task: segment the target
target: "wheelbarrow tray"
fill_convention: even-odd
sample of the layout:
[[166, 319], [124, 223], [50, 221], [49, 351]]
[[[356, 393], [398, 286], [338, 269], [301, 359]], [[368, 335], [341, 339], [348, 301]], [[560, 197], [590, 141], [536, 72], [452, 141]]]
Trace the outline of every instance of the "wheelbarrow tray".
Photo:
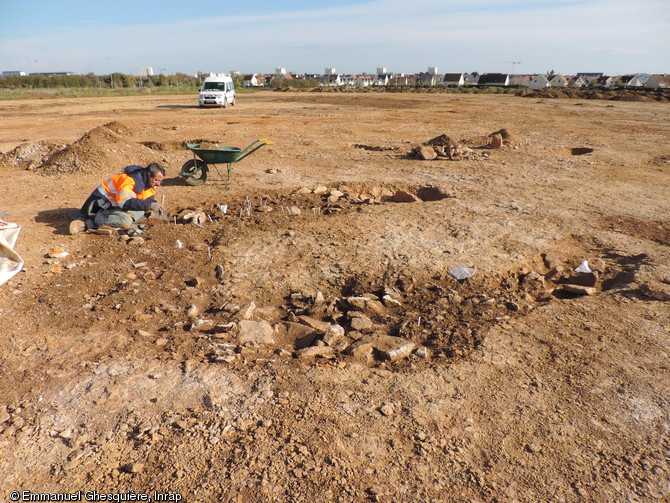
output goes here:
[[198, 143], [187, 143], [186, 146], [190, 150], [198, 157], [209, 164], [233, 163], [236, 162], [243, 151], [243, 149], [237, 147], [216, 145], [216, 148], [211, 149], [200, 148]]

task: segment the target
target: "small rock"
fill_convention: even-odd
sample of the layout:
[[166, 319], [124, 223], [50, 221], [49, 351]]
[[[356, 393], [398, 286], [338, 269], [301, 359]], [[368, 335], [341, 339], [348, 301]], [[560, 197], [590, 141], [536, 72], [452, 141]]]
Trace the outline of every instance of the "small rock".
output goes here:
[[301, 213], [301, 211], [299, 207], [295, 206], [290, 206], [292, 207], [287, 208], [287, 213], [292, 216], [299, 216]]
[[650, 281], [640, 286], [640, 292], [647, 297], [665, 301], [670, 300], [670, 285], [656, 281]]
[[322, 339], [327, 345], [332, 346], [336, 345], [338, 341], [345, 337], [345, 332], [344, 328], [339, 325], [331, 325], [327, 330]]
[[252, 319], [254, 312], [256, 308], [256, 304], [253, 302], [249, 302], [248, 304], [244, 305], [236, 315], [237, 318], [243, 320], [248, 320]]
[[303, 315], [298, 317], [298, 321], [302, 324], [308, 326], [321, 333], [325, 333], [330, 326], [330, 324], [321, 320], [320, 320]]
[[590, 267], [592, 271], [600, 273], [604, 273], [606, 269], [606, 265], [605, 261], [601, 258], [594, 258], [589, 261]]
[[212, 330], [212, 332], [216, 334], [227, 333], [236, 328], [237, 324], [234, 322], [230, 322], [226, 324], [218, 324], [213, 326], [211, 330]]
[[418, 158], [424, 160], [435, 160], [438, 156], [436, 149], [430, 146], [423, 145], [418, 147], [414, 151], [414, 155]]
[[195, 305], [190, 305], [186, 310], [186, 314], [188, 318], [195, 319], [200, 313], [200, 312], [199, 308]]
[[372, 496], [377, 496], [381, 494], [381, 487], [376, 485], [374, 485], [365, 490]]
[[133, 474], [140, 473], [144, 470], [145, 466], [144, 463], [138, 462], [134, 462], [136, 463], [131, 463], [124, 466], [123, 470], [127, 473]]
[[567, 280], [570, 284], [584, 286], [593, 287], [597, 285], [598, 279], [598, 273], [594, 272], [590, 272], [588, 273], [580, 273], [574, 274]]
[[417, 348], [415, 352], [416, 356], [425, 359], [429, 358], [431, 353], [429, 348], [425, 347], [426, 346], [422, 346], [418, 348]]
[[215, 268], [215, 275], [218, 280], [222, 280], [224, 276], [224, 266], [221, 264], [217, 264]]
[[380, 360], [396, 361], [408, 357], [412, 352], [416, 346], [413, 342], [398, 337], [388, 336], [379, 336], [371, 339], [375, 354]]
[[[353, 358], [367, 362], [373, 361], [373, 346], [370, 342], [362, 340], [358, 340], [346, 348], [345, 353], [352, 356]], [[350, 336], [351, 334], [354, 332], [350, 332]]]
[[293, 341], [293, 345], [296, 349], [300, 349], [308, 347], [312, 345], [316, 337], [317, 333], [313, 328], [299, 323], [287, 322], [286, 325], [287, 335], [290, 340]]
[[387, 294], [388, 295], [384, 295], [382, 299], [383, 303], [387, 308], [392, 307], [397, 307], [402, 305], [402, 303], [394, 298]]
[[239, 344], [245, 344], [250, 342], [267, 345], [272, 345], [276, 343], [273, 336], [274, 331], [271, 325], [265, 321], [257, 322], [246, 320], [242, 320], [239, 324], [239, 329], [238, 340]]
[[563, 276], [566, 271], [566, 268], [562, 265], [557, 265], [549, 270], [545, 276], [545, 278], [551, 280], [555, 280], [559, 279]]
[[395, 411], [392, 405], [388, 404], [384, 404], [379, 408], [379, 412], [383, 415], [387, 417], [392, 416], [395, 412]]
[[336, 352], [332, 347], [328, 346], [313, 346], [306, 348], [302, 349], [297, 352], [297, 356], [301, 359], [312, 359], [318, 357], [327, 359], [331, 359], [336, 356]]
[[568, 284], [563, 285], [563, 290], [567, 292], [576, 294], [581, 295], [593, 295], [597, 293], [596, 288], [592, 287], [578, 285]]
[[530, 442], [532, 443], [526, 445], [525, 447], [526, 451], [530, 452], [531, 453], [536, 453], [541, 451], [542, 447], [538, 444], [534, 442]]
[[373, 327], [373, 323], [371, 319], [366, 316], [355, 312], [356, 316], [351, 318], [351, 326], [353, 330], [358, 331], [365, 331], [370, 329]]
[[549, 270], [563, 266], [562, 262], [558, 259], [554, 253], [550, 251], [550, 252], [545, 253], [543, 258], [546, 266]]
[[491, 138], [489, 143], [489, 147], [497, 149], [502, 148], [503, 144], [503, 140], [501, 135], [499, 134], [493, 134], [489, 137]]
[[127, 244], [132, 245], [140, 245], [144, 244], [145, 240], [142, 237], [137, 236], [130, 238], [127, 242]]

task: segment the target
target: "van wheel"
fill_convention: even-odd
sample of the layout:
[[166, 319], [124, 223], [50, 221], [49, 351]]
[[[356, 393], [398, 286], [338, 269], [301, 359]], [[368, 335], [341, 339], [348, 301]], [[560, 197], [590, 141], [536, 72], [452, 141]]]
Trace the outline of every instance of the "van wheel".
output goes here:
[[223, 105], [222, 104], [223, 108], [227, 108], [228, 104], [228, 102], [226, 98], [224, 98]]

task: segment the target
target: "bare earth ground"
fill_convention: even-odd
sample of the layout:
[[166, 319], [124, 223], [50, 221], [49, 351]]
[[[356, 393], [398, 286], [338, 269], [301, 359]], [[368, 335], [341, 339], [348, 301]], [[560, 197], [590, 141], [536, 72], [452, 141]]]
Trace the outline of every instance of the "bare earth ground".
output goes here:
[[[670, 115], [667, 103], [523, 98], [506, 95], [265, 93], [239, 96], [237, 106], [219, 110], [199, 109], [191, 96], [15, 101], [0, 103], [0, 210], [23, 227], [16, 248], [26, 267], [0, 289], [0, 501], [15, 489], [43, 493], [90, 491], [127, 498], [133, 493], [173, 493], [189, 501], [670, 502], [670, 301], [670, 157]], [[174, 217], [169, 223], [153, 221], [140, 240], [88, 234], [68, 235], [68, 210], [79, 207], [98, 182], [132, 163], [164, 162], [169, 171], [158, 197]], [[192, 155], [181, 142], [197, 140], [242, 147], [259, 137], [275, 141], [234, 165], [232, 184], [211, 180], [202, 187], [187, 186], [177, 174]], [[424, 161], [407, 157], [409, 150], [443, 133], [473, 149], [473, 159]], [[580, 296], [565, 289], [583, 259], [590, 262], [595, 293]], [[505, 127], [512, 137], [501, 149], [487, 149], [488, 134]], [[459, 266], [478, 270], [469, 280], [457, 281], [447, 272]], [[180, 219], [189, 206], [204, 213], [199, 225]], [[415, 202], [393, 202], [399, 189], [417, 197]], [[48, 252], [61, 247], [69, 256], [49, 259]]]

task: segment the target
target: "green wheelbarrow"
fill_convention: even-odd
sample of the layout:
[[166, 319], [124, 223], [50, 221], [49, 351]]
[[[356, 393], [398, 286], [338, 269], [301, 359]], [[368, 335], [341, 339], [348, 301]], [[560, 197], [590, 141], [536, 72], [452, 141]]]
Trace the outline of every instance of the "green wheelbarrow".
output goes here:
[[227, 164], [228, 178], [229, 182], [232, 178], [232, 164], [240, 161], [260, 148], [266, 145], [271, 145], [275, 143], [264, 139], [258, 139], [253, 142], [243, 149], [236, 147], [216, 145], [216, 148], [200, 148], [199, 143], [187, 143], [186, 147], [193, 152], [194, 158], [184, 163], [179, 174], [186, 182], [187, 184], [195, 186], [205, 184], [209, 177], [209, 166], [213, 165], [222, 181], [223, 177], [216, 164]]

